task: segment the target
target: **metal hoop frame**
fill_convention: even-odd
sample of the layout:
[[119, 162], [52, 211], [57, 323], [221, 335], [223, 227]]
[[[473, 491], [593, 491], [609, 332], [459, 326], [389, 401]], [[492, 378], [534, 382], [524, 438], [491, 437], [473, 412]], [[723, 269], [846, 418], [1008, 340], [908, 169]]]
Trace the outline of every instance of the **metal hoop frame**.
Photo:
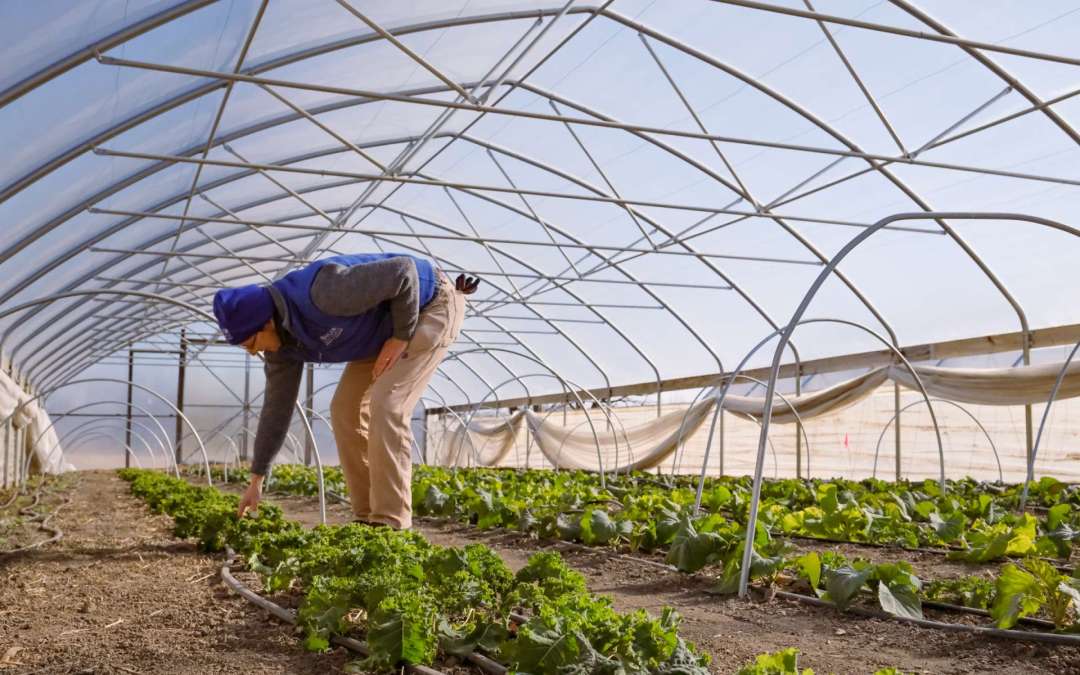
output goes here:
[[[979, 428], [989, 443], [997, 464], [999, 476], [999, 482], [1004, 482], [1001, 460], [993, 439], [979, 419], [965, 407], [956, 402], [938, 398], [930, 399], [935, 403], [950, 405], [957, 408], [966, 414]], [[876, 474], [881, 443], [885, 434], [893, 422], [897, 420], [901, 413], [923, 403], [923, 401], [913, 401], [894, 413], [883, 428], [875, 447], [874, 461], [872, 477], [876, 478]]]
[[[397, 26], [393, 34], [369, 22], [370, 31], [339, 40], [327, 40], [286, 51], [270, 60], [245, 64], [242, 57], [232, 72], [204, 72], [197, 84], [174, 92], [166, 99], [112, 125], [47, 158], [0, 189], [0, 202], [13, 197], [39, 180], [144, 122], [223, 90], [226, 99], [237, 81], [261, 86], [291, 108], [286, 114], [219, 135], [216, 128], [225, 110], [225, 100], [219, 109], [209, 138], [117, 179], [0, 250], [0, 264], [16, 259], [20, 252], [70, 221], [77, 214], [179, 162], [205, 161], [212, 148], [298, 120], [307, 120], [338, 140], [342, 147], [310, 153], [305, 158], [273, 158], [268, 169], [243, 160], [239, 171], [201, 186], [197, 177], [189, 189], [78, 241], [46, 263], [25, 267], [31, 271], [0, 296], [0, 306], [11, 301], [50, 270], [111, 236], [138, 224], [143, 218], [161, 217], [160, 210], [184, 202], [184, 218], [195, 194], [246, 176], [282, 170], [292, 164], [352, 151], [383, 171], [368, 186], [362, 197], [327, 219], [339, 226], [355, 214], [365, 212], [354, 225], [357, 228], [371, 213], [395, 209], [385, 202], [407, 181], [441, 185], [448, 193], [452, 188], [534, 222], [555, 245], [554, 234], [574, 243], [603, 262], [584, 274], [557, 244], [578, 282], [596, 271], [611, 269], [657, 301], [724, 370], [711, 346], [690, 322], [647, 288], [624, 264], [640, 256], [631, 248], [643, 239], [653, 243], [644, 223], [666, 238], [661, 248], [671, 248], [697, 260], [732, 289], [743, 302], [781, 335], [781, 346], [794, 350], [796, 362], [800, 359], [791, 340], [792, 325], [782, 329], [716, 261], [693, 247], [692, 239], [753, 216], [771, 220], [824, 267], [823, 272], [838, 279], [886, 330], [894, 347], [898, 344], [895, 331], [858, 287], [803, 234], [790, 224], [796, 222], [830, 222], [774, 210], [864, 174], [874, 174], [891, 184], [925, 213], [903, 219], [930, 219], [941, 229], [919, 231], [946, 235], [985, 276], [1000, 296], [1010, 305], [1024, 334], [1022, 362], [1030, 363], [1030, 327], [1023, 307], [991, 268], [947, 221], [966, 218], [949, 212], [933, 212], [931, 205], [891, 170], [894, 164], [1062, 184], [1066, 179], [929, 161], [920, 156], [929, 150], [1032, 113], [1049, 120], [1071, 143], [1080, 144], [1080, 134], [1051, 106], [1079, 94], [1073, 91], [1046, 101], [987, 54], [1006, 54], [1045, 63], [1080, 64], [1080, 59], [966, 39], [906, 0], [889, 0], [897, 8], [928, 30], [915, 30], [744, 0], [714, 0], [761, 13], [779, 14], [817, 23], [900, 151], [896, 156], [869, 154], [842, 132], [799, 103], [712, 55], [609, 8], [611, 2], [572, 6], [570, 2], [530, 10], [463, 14], [449, 19], [416, 21]], [[696, 225], [679, 233], [641, 213], [644, 203], [622, 197], [601, 170], [599, 173], [605, 185], [584, 183], [559, 168], [472, 136], [468, 133], [486, 115], [528, 118], [565, 126], [583, 153], [592, 161], [588, 146], [573, 131], [588, 126], [629, 133], [690, 167], [730, 193], [735, 203], [753, 204], [753, 211], [731, 214], [735, 220], [703, 230]], [[893, 35], [958, 48], [1006, 86], [1005, 90], [921, 147], [907, 150], [868, 88], [830, 33], [830, 25]], [[442, 84], [398, 92], [358, 92], [324, 87], [320, 90], [336, 91], [343, 99], [310, 111], [290, 103], [280, 91], [319, 91], [321, 88], [300, 82], [284, 82], [273, 79], [276, 70], [351, 47], [384, 41], [397, 45], [395, 37], [490, 23], [523, 24], [524, 30], [511, 50], [501, 55], [478, 82], [456, 82], [430, 63], [412, 56]], [[652, 128], [631, 124], [536, 86], [526, 80], [594, 20], [635, 31], [674, 91], [697, 123], [698, 131]], [[566, 230], [538, 216], [526, 199], [535, 191], [519, 190], [506, 172], [503, 173], [514, 189], [501, 190], [522, 200], [524, 208], [422, 172], [433, 159], [454, 143], [471, 143], [486, 149], [497, 166], [496, 155], [545, 170], [589, 192], [591, 200], [611, 204], [623, 210], [641, 231], [643, 238], [612, 255], [598, 253], [598, 248], [568, 236]], [[721, 137], [709, 131], [664, 65], [664, 54], [654, 44], [736, 79], [834, 139], [842, 149], [765, 142], [756, 139]], [[188, 0], [74, 48], [0, 92], [0, 107], [52, 82], [57, 76], [94, 59], [111, 67], [183, 72], [186, 70], [163, 64], [136, 63], [102, 54], [170, 21], [176, 21], [212, 3], [208, 0]], [[746, 187], [728, 162], [718, 143], [809, 152], [829, 157], [828, 164], [771, 203], [762, 205]], [[419, 135], [351, 144], [319, 120], [318, 116], [354, 105], [390, 101], [436, 107], [439, 117]], [[67, 356], [51, 349], [33, 359], [25, 374], [42, 375], [34, 381], [43, 389], [67, 382], [100, 356], [89, 340], [78, 340]], [[33, 307], [26, 318], [46, 327], [17, 347], [20, 348], [71, 330], [88, 322], [88, 313], [59, 318], [56, 306]], [[1008, 92], [1017, 91], [1031, 106], [959, 133], [957, 129]], [[672, 138], [696, 138], [710, 142], [732, 176], [722, 175], [668, 143]], [[541, 114], [499, 106], [514, 90], [540, 95], [556, 114]], [[151, 331], [144, 317], [124, 318], [121, 313], [111, 322], [121, 344]], [[525, 58], [556, 23], [576, 16], [581, 20], [533, 62]], [[640, 350], [612, 318], [595, 307], [588, 308], [652, 369], [659, 383], [659, 372], [651, 357]], [[218, 215], [232, 217], [241, 225], [224, 237], [205, 236], [186, 251], [214, 242], [224, 248], [229, 238], [254, 230], [234, 212], [254, 207], [223, 209]], [[867, 165], [856, 172], [808, 190], [807, 185], [847, 158]], [[1031, 429], [1031, 406], [1025, 406], [1029, 449], [1027, 480], [1032, 480], [1038, 446], [1051, 406], [1048, 404], [1034, 442]], [[585, 350], [548, 317], [524, 304], [582, 354], [610, 387], [609, 374]], [[68, 292], [112, 268], [131, 254], [120, 252], [64, 288]], [[385, 167], [365, 151], [375, 145], [401, 147], [396, 157]], [[416, 168], [405, 166], [432, 139], [450, 139]], [[446, 122], [458, 111], [477, 113], [461, 131], [445, 131]], [[143, 242], [137, 249], [154, 258], [140, 272], [165, 261], [163, 273], [170, 258], [149, 249], [161, 240]], [[497, 302], [510, 301], [520, 291], [512, 281], [498, 288]], [[558, 289], [572, 294], [567, 284], [549, 277], [538, 284], [542, 290]], [[535, 354], [518, 333], [487, 319], [512, 338], [523, 350]], [[389, 196], [374, 200], [372, 193], [375, 185], [396, 182]], [[302, 194], [279, 183], [275, 199], [300, 198]], [[260, 11], [250, 25], [242, 53], [253, 42], [261, 17]], [[315, 236], [316, 243], [304, 249], [302, 258], [309, 258], [333, 230]], [[175, 254], [180, 233], [207, 223], [194, 223], [169, 234]], [[493, 243], [482, 241], [497, 266], [496, 253], [510, 259], [505, 250], [498, 250]], [[831, 222], [836, 225], [866, 227], [865, 232], [877, 231], [878, 224]], [[301, 409], [304, 427], [314, 443], [310, 421]], [[149, 280], [140, 286], [159, 288], [164, 279]], [[485, 347], [481, 351], [496, 361], [495, 350]], [[709, 209], [710, 217], [733, 209]], [[436, 97], [448, 92], [458, 96], [445, 100]], [[761, 431], [767, 439], [768, 415]], [[573, 110], [575, 116], [563, 113], [559, 106]], [[774, 397], [765, 399], [770, 414]], [[194, 300], [205, 300], [203, 296], [190, 294]], [[468, 234], [457, 228], [455, 237]]]
[[[931, 404], [929, 395], [916, 370], [901, 351], [877, 332], [857, 322], [843, 319], [827, 318], [802, 319], [799, 311], [790, 324], [781, 331], [775, 331], [763, 339], [746, 354], [731, 375], [727, 376], [719, 391], [708, 438], [695, 500], [695, 509], [699, 509], [704, 487], [709, 455], [717, 418], [727, 394], [733, 382], [756, 353], [776, 336], [782, 337], [779, 343], [781, 349], [785, 344], [785, 334], [790, 340], [790, 334], [800, 325], [815, 323], [832, 323], [854, 327], [867, 333], [879, 341], [897, 357], [911, 374], [919, 389], [927, 405], [934, 427], [939, 451], [940, 473], [939, 483], [943, 494], [946, 488], [944, 451], [939, 426]], [[766, 387], [766, 396], [762, 419], [771, 421], [771, 417], [776, 381], [779, 369], [777, 364]], [[764, 421], [762, 434], [766, 433], [770, 422]], [[759, 447], [759, 454], [764, 449]], [[865, 232], [873, 232], [872, 228]]]
[[943, 219], [963, 220], [975, 222], [993, 220], [1012, 220], [1032, 223], [1080, 237], [1080, 230], [1053, 220], [1028, 215], [1003, 212], [917, 212], [913, 213], [900, 213], [885, 217], [853, 238], [837, 252], [810, 286], [781, 335], [772, 359], [763, 414], [763, 425], [759, 439], [752, 497], [747, 527], [740, 579], [739, 594], [744, 597], [748, 594], [750, 562], [753, 551], [753, 538], [756, 525], [761, 491], [764, 449], [772, 412], [773, 396], [778, 378], [783, 350], [808, 307], [828, 277], [830, 271], [858, 246], [890, 223], [909, 220], [932, 219], [939, 221]]

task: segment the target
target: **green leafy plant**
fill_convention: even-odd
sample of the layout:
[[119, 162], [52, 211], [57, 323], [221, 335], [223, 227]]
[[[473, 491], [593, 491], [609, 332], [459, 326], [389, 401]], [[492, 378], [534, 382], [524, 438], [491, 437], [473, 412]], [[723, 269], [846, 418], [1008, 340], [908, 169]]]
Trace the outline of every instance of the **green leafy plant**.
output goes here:
[[926, 584], [923, 589], [923, 597], [928, 600], [987, 610], [992, 605], [996, 593], [994, 580], [978, 576], [965, 576], [953, 579], [934, 580]]
[[868, 588], [875, 590], [879, 605], [884, 611], [897, 616], [912, 618], [922, 618], [921, 594], [922, 583], [907, 562], [873, 564], [864, 560], [850, 561], [836, 554], [807, 553], [794, 561], [797, 574], [804, 579], [818, 596], [832, 602], [843, 612], [859, 597], [861, 591]]
[[990, 612], [999, 628], [1011, 628], [1021, 618], [1034, 614], [1044, 608], [1057, 629], [1061, 630], [1071, 625], [1080, 604], [1080, 581], [1061, 574], [1050, 564], [1038, 559], [1031, 558], [1024, 561], [1023, 568], [1011, 563], [1004, 566], [996, 584], [996, 597]]
[[[331, 636], [364, 631], [371, 655], [354, 666], [363, 671], [389, 672], [404, 664], [430, 664], [442, 655], [464, 656], [477, 649], [505, 661], [513, 670], [544, 675], [571, 673], [675, 673], [707, 675], [708, 658], [678, 636], [679, 615], [666, 608], [658, 619], [642, 611], [619, 613], [607, 598], [589, 593], [584, 578], [553, 553], [538, 553], [515, 575], [494, 551], [480, 543], [460, 548], [434, 546], [418, 534], [356, 524], [317, 527], [309, 531], [283, 518], [280, 510], [264, 504], [254, 518], [236, 518], [237, 497], [150, 471], [125, 470], [120, 473], [153, 510], [173, 516], [177, 535], [197, 539], [201, 548], [209, 551], [231, 546], [241, 554], [271, 592], [292, 589], [302, 593], [297, 615], [307, 648], [318, 652], [329, 647]], [[507, 511], [488, 490], [472, 492], [470, 510], [478, 517], [504, 518]], [[609, 523], [589, 514], [591, 536], [600, 536]], [[512, 618], [525, 611], [530, 617], [521, 626]], [[447, 504], [457, 500], [447, 494]], [[622, 536], [618, 524], [614, 536]]]
[[758, 655], [752, 663], [745, 665], [738, 671], [736, 675], [813, 675], [813, 670], [809, 669], [799, 670], [798, 663], [799, 651], [795, 648], [788, 648], [777, 652]]

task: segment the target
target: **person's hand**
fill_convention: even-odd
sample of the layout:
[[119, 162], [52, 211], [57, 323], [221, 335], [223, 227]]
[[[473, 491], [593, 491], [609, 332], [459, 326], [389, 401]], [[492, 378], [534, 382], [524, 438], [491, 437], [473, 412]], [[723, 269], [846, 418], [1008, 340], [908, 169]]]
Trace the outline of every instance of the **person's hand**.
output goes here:
[[239, 503], [238, 512], [237, 516], [242, 518], [246, 512], [250, 511], [254, 512], [257, 508], [261, 498], [261, 493], [263, 476], [256, 474], [251, 474], [251, 482], [241, 497]]
[[457, 291], [463, 294], [468, 295], [475, 293], [479, 285], [480, 281], [478, 277], [473, 277], [460, 274], [455, 281], [455, 287]]
[[401, 357], [404, 353], [408, 345], [408, 342], [394, 337], [390, 337], [384, 343], [376, 359], [372, 373], [373, 379], [377, 379], [384, 373], [390, 369]]

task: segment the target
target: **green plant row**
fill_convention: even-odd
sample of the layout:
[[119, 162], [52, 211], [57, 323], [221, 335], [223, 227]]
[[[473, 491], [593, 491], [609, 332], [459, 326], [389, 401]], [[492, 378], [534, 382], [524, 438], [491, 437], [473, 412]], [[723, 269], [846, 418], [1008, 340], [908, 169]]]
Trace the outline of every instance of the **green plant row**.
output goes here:
[[[693, 514], [694, 486], [683, 478], [668, 484], [648, 474], [611, 478], [603, 490], [596, 475], [584, 472], [523, 471], [490, 469], [455, 470], [426, 466], [417, 468], [414, 483], [414, 507], [418, 513], [471, 521], [479, 527], [503, 527], [595, 544], [625, 544], [634, 549], [650, 550], [670, 544], [662, 523], [692, 517], [699, 532], [736, 532], [747, 519], [751, 493], [749, 478], [710, 478], [703, 495], [704, 518]], [[1070, 556], [1074, 539], [1080, 538], [1076, 508], [1071, 500], [1054, 505], [1043, 517], [1009, 511], [1007, 505], [1015, 501], [1014, 489], [985, 485], [980, 493], [973, 481], [954, 481], [949, 493], [942, 495], [936, 482], [888, 483], [881, 481], [802, 481], [792, 479], [767, 482], [763, 488], [759, 520], [770, 533], [913, 548], [930, 546], [954, 548], [951, 558], [973, 562], [988, 562], [1010, 556]], [[1050, 494], [1049, 481], [1044, 478], [1040, 495]]]
[[[742, 479], [714, 479], [707, 488], [704, 502], [712, 512], [697, 516], [692, 512], [693, 492], [689, 487], [668, 486], [645, 474], [611, 480], [603, 490], [596, 476], [590, 473], [485, 469], [451, 470], [425, 466], [415, 468], [414, 507], [418, 514], [458, 519], [483, 528], [500, 527], [592, 545], [625, 545], [635, 550], [667, 550], [667, 562], [689, 573], [713, 564], [720, 567], [716, 590], [727, 594], [737, 590], [745, 531], [738, 514], [749, 499]], [[990, 492], [976, 492], [971, 481], [955, 481], [956, 494], [941, 495], [933, 481], [916, 484], [890, 484], [879, 481], [831, 482], [776, 481], [765, 485], [762, 518], [751, 560], [751, 579], [769, 586], [781, 571], [797, 562], [786, 559], [788, 547], [769, 533], [800, 533], [849, 541], [867, 540], [867, 532], [883, 535], [904, 528], [921, 528], [935, 535], [937, 543], [962, 541], [967, 547], [953, 552], [950, 557], [980, 563], [1008, 556], [1028, 557], [1022, 568], [1005, 566], [994, 582], [971, 578], [969, 596], [986, 600], [983, 609], [994, 607], [995, 584], [1025, 574], [1048, 579], [1066, 577], [1033, 556], [1044, 554], [1068, 556], [1075, 536], [1073, 504], [1067, 500], [1052, 506], [1038, 522], [1032, 514], [1013, 514], [997, 507], [1002, 493], [1012, 489], [986, 485]], [[853, 593], [866, 583], [878, 594], [883, 609], [896, 615], [921, 616], [920, 598], [943, 598], [948, 582], [934, 582], [928, 597], [910, 567], [882, 566], [879, 571], [864, 560], [846, 576], [841, 570], [852, 565], [826, 553], [825, 578], [839, 584], [846, 577]], [[1042, 602], [1032, 590], [1024, 606], [1015, 615], [1033, 615], [1043, 608], [1059, 629], [1067, 628], [1067, 613], [1054, 612], [1067, 590], [1046, 590]], [[279, 487], [300, 484], [299, 493], [310, 494], [313, 471], [307, 467], [281, 466], [274, 471], [283, 475]], [[1013, 625], [1012, 612], [1002, 609], [995, 617], [1001, 627]], [[1050, 486], [1062, 484], [1043, 479], [1040, 494], [1051, 494]], [[792, 511], [788, 505], [813, 499], [813, 505]], [[836, 602], [845, 607], [847, 597]], [[821, 589], [816, 579], [811, 588]]]
[[[981, 563], [1012, 557], [1039, 556], [1068, 559], [1080, 531], [1080, 490], [1050, 478], [1043, 478], [1032, 485], [1033, 501], [1049, 505], [1046, 514], [1014, 513], [1020, 487], [976, 482], [970, 479], [950, 481], [945, 495], [935, 481], [904, 482], [783, 479], [764, 483], [759, 520], [773, 534], [907, 547], [950, 547], [952, 559]], [[418, 465], [412, 482], [416, 513], [473, 522], [481, 528], [502, 527], [593, 544], [624, 544], [634, 549], [652, 550], [667, 545], [661, 521], [692, 514], [696, 483], [689, 476], [663, 477], [642, 473], [609, 477], [603, 489], [596, 474], [580, 471], [488, 469], [450, 469]], [[733, 532], [747, 517], [751, 488], [748, 477], [710, 477], [702, 496], [705, 513], [731, 520]], [[271, 489], [296, 494], [316, 494], [314, 468], [283, 464], [274, 468]], [[327, 467], [325, 474], [327, 488], [340, 493], [346, 489], [339, 469]], [[710, 531], [722, 522], [714, 518], [707, 523], [698, 523], [698, 530]], [[247, 474], [233, 471], [229, 477], [242, 480]]]
[[1012, 629], [1021, 617], [1044, 617], [1053, 623], [1057, 632], [1080, 632], [1080, 579], [1062, 574], [1052, 565], [1038, 558], [1028, 558], [1020, 564], [1008, 563], [994, 579], [972, 576], [931, 582], [924, 587], [908, 562], [874, 563], [861, 559], [849, 560], [838, 554], [812, 552], [789, 562], [796, 573], [818, 597], [831, 601], [843, 611], [867, 589], [874, 594], [883, 610], [893, 615], [911, 618], [923, 618], [922, 601], [929, 600], [988, 610], [997, 628]]
[[[174, 518], [176, 536], [197, 539], [202, 550], [217, 551], [229, 546], [243, 556], [270, 592], [293, 590], [302, 594], [297, 615], [309, 650], [327, 649], [330, 635], [363, 631], [372, 654], [361, 667], [388, 672], [402, 663], [425, 664], [478, 650], [509, 665], [513, 671], [529, 673], [652, 673], [705, 675], [708, 658], [678, 636], [679, 615], [667, 608], [658, 619], [642, 611], [618, 613], [607, 598], [588, 593], [583, 576], [567, 567], [556, 553], [537, 553], [514, 575], [490, 548], [477, 544], [455, 549], [433, 545], [417, 534], [361, 525], [319, 526], [310, 531], [284, 518], [280, 509], [265, 504], [254, 517], [236, 518], [237, 498], [212, 488], [201, 487], [152, 471], [124, 470], [119, 474], [131, 483], [131, 490], [153, 509]], [[511, 618], [523, 614], [529, 618], [520, 623]]]

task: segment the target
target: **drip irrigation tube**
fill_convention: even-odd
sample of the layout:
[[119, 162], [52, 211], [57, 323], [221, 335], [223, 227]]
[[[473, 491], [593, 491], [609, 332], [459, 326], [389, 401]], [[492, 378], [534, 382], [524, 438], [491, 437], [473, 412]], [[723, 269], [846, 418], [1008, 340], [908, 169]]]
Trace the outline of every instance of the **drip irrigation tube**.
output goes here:
[[[1080, 635], [1061, 634], [1001, 629], [983, 626], [976, 626], [897, 616], [885, 612], [850, 606], [845, 613], [855, 614], [872, 618], [892, 620], [922, 627], [953, 632], [962, 632], [1012, 640], [1071, 646], [1080, 646]], [[817, 598], [795, 593], [777, 590], [776, 596], [815, 606], [835, 608], [833, 603]]]
[[[946, 555], [956, 552], [964, 552], [970, 550], [963, 548], [912, 548], [896, 544], [864, 542], [797, 535], [776, 534], [781, 538], [802, 540], [821, 543], [832, 543], [844, 545], [859, 546], [913, 553], [926, 553], [938, 555]], [[1061, 559], [1050, 558], [1043, 556], [1033, 556], [1037, 559], [1054, 566], [1057, 570], [1071, 575], [1074, 568], [1067, 564], [1063, 564]], [[972, 563], [973, 561], [957, 560], [954, 562], [973, 564], [993, 564], [999, 560], [993, 560]], [[1023, 559], [1006, 556], [1002, 560], [1017, 563]]]
[[898, 544], [889, 543], [856, 541], [850, 540], [778, 533], [777, 537], [823, 543], [829, 543], [867, 547], [891, 550], [897, 550], [909, 552], [920, 552], [944, 555], [954, 552], [961, 552], [967, 550], [962, 548], [937, 548], [909, 547]]
[[13, 488], [11, 496], [3, 505], [0, 505], [0, 510], [8, 508], [11, 504], [15, 502], [21, 493], [18, 488]]
[[[922, 606], [941, 610], [990, 617], [991, 613], [987, 610], [948, 603], [926, 600], [921, 601]], [[1053, 630], [1055, 626], [1053, 622], [1042, 619], [1027, 617], [1022, 617], [1017, 620], [1022, 624], [1030, 625]]]
[[[236, 555], [232, 548], [227, 548], [225, 561], [220, 572], [223, 582], [232, 590], [251, 603], [287, 623], [295, 625], [296, 618], [293, 612], [257, 594], [234, 577], [230, 569]], [[472, 653], [465, 658], [489, 675], [506, 675], [508, 668], [480, 654]], [[370, 654], [367, 644], [355, 639], [342, 636], [331, 636], [330, 642], [365, 656]], [[426, 666], [407, 664], [403, 670], [414, 675], [444, 675], [443, 672]]]
[[41, 493], [41, 487], [35, 492], [32, 502], [28, 505], [19, 509], [19, 514], [31, 518], [26, 522], [30, 523], [37, 522], [39, 531], [47, 532], [51, 534], [49, 538], [7, 551], [0, 551], [0, 558], [36, 549], [61, 540], [64, 535], [61, 529], [50, 526], [48, 522], [63, 508], [71, 502], [70, 497], [66, 498], [61, 504], [51, 511], [43, 513], [38, 513], [32, 510], [40, 503]]

